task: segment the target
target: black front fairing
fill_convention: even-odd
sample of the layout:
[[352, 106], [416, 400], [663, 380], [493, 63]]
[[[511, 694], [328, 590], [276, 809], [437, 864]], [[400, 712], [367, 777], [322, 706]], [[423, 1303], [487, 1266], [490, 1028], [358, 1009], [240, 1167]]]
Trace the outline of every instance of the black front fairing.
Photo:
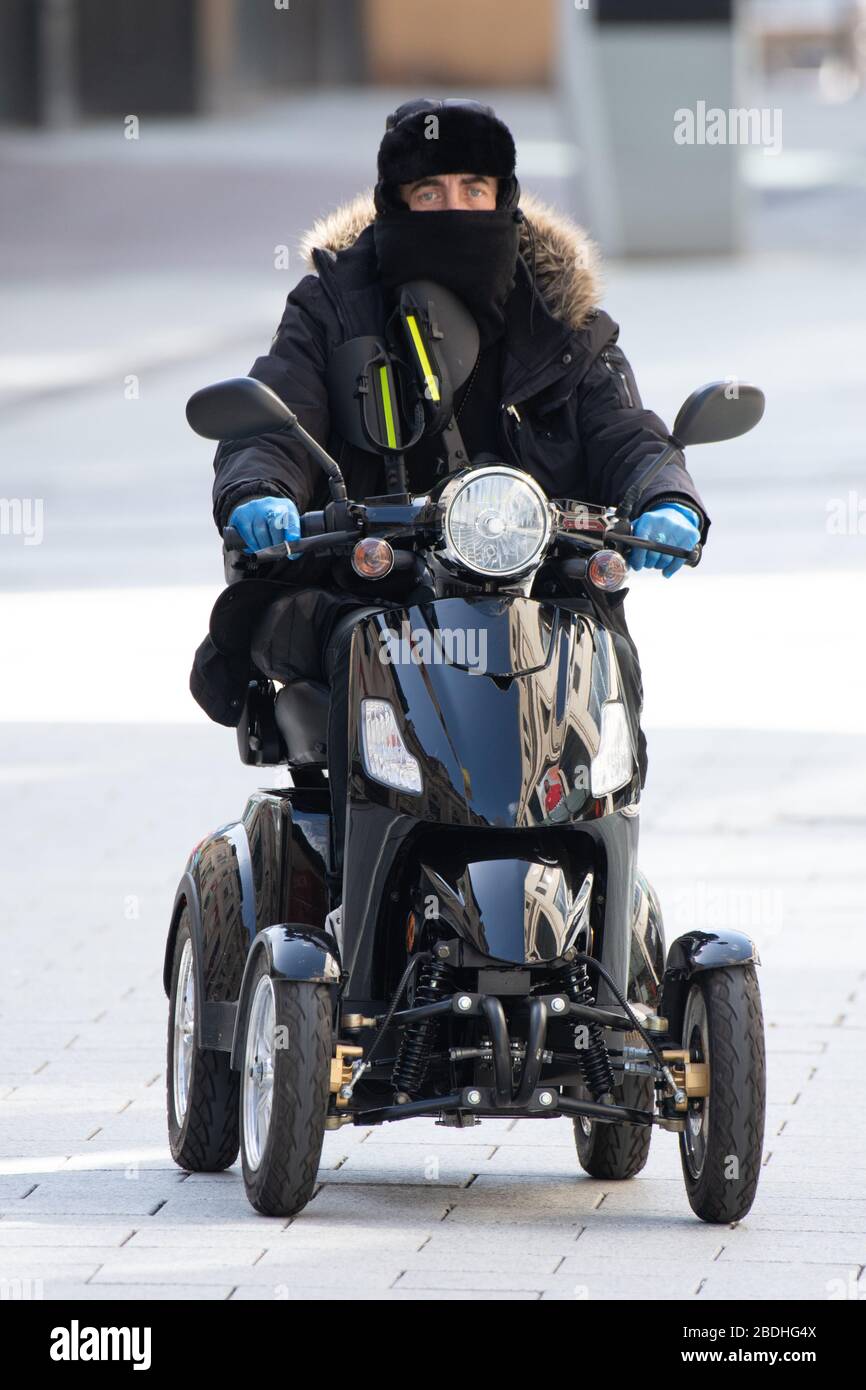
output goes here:
[[422, 864], [421, 895], [424, 902], [436, 901], [437, 911], [476, 951], [497, 961], [521, 965], [535, 965], [562, 957], [569, 947], [588, 944], [592, 872], [574, 872], [573, 854], [564, 865], [536, 850], [536, 856], [482, 858], [467, 863], [460, 854], [440, 854], [435, 865]]
[[516, 830], [595, 819], [633, 801], [637, 775], [619, 791], [600, 800], [592, 797], [590, 768], [598, 749], [602, 705], [622, 693], [610, 636], [587, 617], [521, 596], [501, 595], [437, 600], [421, 607], [375, 615], [359, 624], [354, 643], [350, 705], [359, 715], [363, 698], [386, 699], [392, 706], [406, 747], [420, 764], [424, 787], [420, 794], [395, 791], [370, 777], [363, 764], [359, 726], [352, 736], [351, 799], [375, 801], [429, 825], [467, 826]]

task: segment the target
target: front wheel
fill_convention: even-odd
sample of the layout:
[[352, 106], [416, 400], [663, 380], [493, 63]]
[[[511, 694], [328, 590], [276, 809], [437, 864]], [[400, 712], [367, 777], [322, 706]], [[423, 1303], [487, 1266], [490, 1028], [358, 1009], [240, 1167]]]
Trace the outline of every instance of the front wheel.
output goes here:
[[693, 1061], [707, 1063], [709, 1075], [708, 1096], [690, 1098], [685, 1130], [680, 1136], [681, 1161], [688, 1198], [693, 1211], [705, 1222], [727, 1223], [741, 1219], [750, 1210], [756, 1192], [762, 1154], [765, 1108], [765, 1062], [763, 1017], [757, 974], [752, 964], [741, 967], [709, 970], [698, 975], [686, 998], [681, 1043]]
[[332, 1010], [329, 989], [309, 983], [272, 979], [263, 953], [251, 982], [250, 1001], [246, 1016], [241, 1083], [240, 1118], [242, 1168], [247, 1195], [254, 1208], [266, 1215], [291, 1216], [300, 1211], [312, 1197], [321, 1154], [328, 1103], [332, 1044]]

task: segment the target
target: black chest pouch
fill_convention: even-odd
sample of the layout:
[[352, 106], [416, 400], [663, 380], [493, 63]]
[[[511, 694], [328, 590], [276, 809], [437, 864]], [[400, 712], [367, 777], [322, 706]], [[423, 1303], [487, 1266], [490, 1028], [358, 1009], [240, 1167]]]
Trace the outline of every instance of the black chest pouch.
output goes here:
[[461, 301], [447, 289], [430, 281], [415, 281], [398, 288], [396, 306], [382, 335], [367, 335], [348, 340], [332, 353], [326, 377], [331, 417], [338, 433], [351, 445], [383, 457], [388, 493], [407, 493], [405, 453], [422, 439], [442, 438], [450, 472], [465, 466], [466, 454], [454, 417], [454, 395], [469, 378], [479, 355], [478, 326]]

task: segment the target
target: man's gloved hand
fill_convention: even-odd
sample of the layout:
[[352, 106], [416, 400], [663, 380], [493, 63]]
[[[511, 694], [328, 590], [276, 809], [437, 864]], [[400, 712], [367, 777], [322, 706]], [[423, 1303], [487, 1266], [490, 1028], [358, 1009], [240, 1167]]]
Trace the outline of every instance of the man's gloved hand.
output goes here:
[[239, 505], [230, 515], [227, 526], [235, 529], [241, 537], [246, 548], [251, 551], [261, 549], [287, 541], [299, 539], [301, 534], [299, 513], [295, 504], [291, 499], [284, 497], [268, 496], [250, 500]]
[[[694, 510], [683, 504], [668, 503], [639, 516], [633, 526], [633, 534], [643, 539], [655, 540], [691, 551], [700, 540], [700, 518]], [[670, 556], [661, 552], [634, 547], [630, 550], [628, 560], [630, 567], [635, 570], [645, 568], [661, 568], [665, 577], [671, 577], [685, 564], [684, 559]]]

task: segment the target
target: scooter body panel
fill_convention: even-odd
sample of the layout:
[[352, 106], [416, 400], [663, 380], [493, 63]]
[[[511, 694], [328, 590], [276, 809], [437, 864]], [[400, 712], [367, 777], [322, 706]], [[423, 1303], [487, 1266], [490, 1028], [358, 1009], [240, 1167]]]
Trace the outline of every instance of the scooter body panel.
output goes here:
[[643, 873], [638, 872], [635, 879], [634, 909], [632, 925], [628, 989], [628, 1000], [642, 1003], [658, 1011], [666, 960], [665, 934], [661, 909], [656, 892]]
[[[590, 766], [599, 749], [602, 705], [620, 695], [621, 683], [610, 636], [588, 617], [513, 594], [440, 600], [406, 610], [378, 613], [358, 623], [353, 640], [350, 704], [358, 718], [350, 734], [351, 760], [350, 801], [373, 800], [426, 825], [494, 828], [507, 831], [593, 820], [632, 802], [637, 788], [637, 762], [631, 780], [609, 797], [593, 798]], [[366, 697], [390, 702], [406, 747], [424, 769], [421, 793], [395, 789], [373, 779], [363, 762], [360, 701]]]
[[330, 858], [330, 811], [327, 792], [293, 789], [257, 792], [249, 799], [241, 820], [225, 825], [197, 845], [190, 856], [176, 893], [164, 959], [163, 984], [169, 991], [176, 933], [184, 906], [188, 907], [196, 971], [196, 994], [202, 1005], [195, 1015], [197, 1042], [206, 1046], [218, 1036], [223, 1046], [220, 1006], [237, 1003], [250, 950], [260, 932], [290, 917], [302, 926], [321, 927], [328, 910], [326, 875]]
[[422, 894], [463, 938], [481, 954], [502, 962], [520, 965], [535, 965], [562, 957], [583, 928], [588, 930], [593, 875], [590, 869], [574, 887], [567, 867], [551, 860], [540, 861], [529, 858], [492, 858], [462, 863], [459, 855], [448, 868], [439, 869], [423, 864]]
[[[375, 998], [384, 960], [379, 933], [398, 929], [387, 917], [387, 889], [396, 890], [404, 863], [425, 864], [448, 884], [456, 931], [478, 949], [498, 961], [527, 963], [557, 958], [576, 935], [575, 903], [589, 867], [604, 891], [604, 920], [600, 935], [604, 962], [621, 990], [627, 987], [638, 823], [633, 811], [640, 784], [635, 758], [632, 779], [614, 793], [601, 798], [591, 796], [591, 764], [599, 749], [602, 704], [621, 695], [621, 682], [609, 635], [584, 615], [512, 594], [443, 600], [369, 616], [355, 626], [350, 667], [350, 778], [344, 863], [343, 958], [352, 998]], [[405, 746], [423, 771], [421, 793], [388, 787], [370, 775], [363, 760], [362, 702], [366, 697], [389, 701]], [[553, 915], [542, 906], [544, 893], [555, 886], [561, 901]], [[577, 836], [584, 847], [579, 857], [573, 851]], [[451, 635], [462, 631], [462, 645]]]

